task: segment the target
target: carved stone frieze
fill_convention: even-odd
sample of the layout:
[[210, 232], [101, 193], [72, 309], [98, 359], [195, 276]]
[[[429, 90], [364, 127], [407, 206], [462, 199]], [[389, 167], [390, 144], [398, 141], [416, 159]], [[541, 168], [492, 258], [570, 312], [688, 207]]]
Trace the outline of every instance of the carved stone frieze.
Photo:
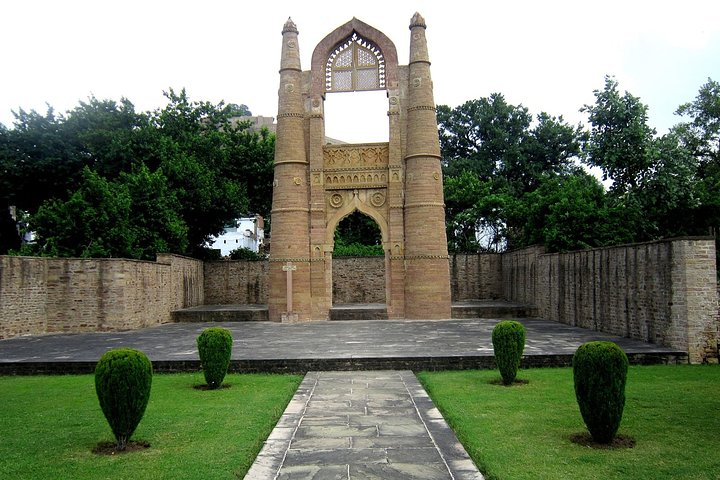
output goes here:
[[376, 144], [326, 146], [323, 150], [324, 159], [323, 182], [326, 190], [337, 190], [361, 188], [381, 188], [386, 186], [390, 178], [388, 169], [389, 157], [388, 143]]
[[375, 168], [387, 168], [389, 161], [389, 148], [387, 143], [380, 144], [342, 145], [325, 146], [323, 150], [325, 170], [339, 170], [351, 168], [355, 169], [368, 167]]

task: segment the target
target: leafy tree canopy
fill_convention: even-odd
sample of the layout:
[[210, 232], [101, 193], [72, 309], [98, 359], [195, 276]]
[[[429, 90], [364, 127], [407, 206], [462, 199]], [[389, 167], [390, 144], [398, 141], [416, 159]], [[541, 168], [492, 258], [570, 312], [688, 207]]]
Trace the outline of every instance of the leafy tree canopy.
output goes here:
[[[26, 254], [65, 256], [119, 256], [150, 259], [159, 251], [201, 256], [205, 241], [220, 232], [226, 223], [249, 212], [269, 216], [274, 146], [274, 136], [266, 130], [259, 132], [250, 131], [247, 123], [231, 124], [230, 117], [251, 114], [245, 105], [192, 101], [184, 90], [177, 92], [171, 89], [164, 93], [168, 105], [152, 112], [137, 113], [130, 101], [100, 100], [92, 97], [64, 115], [56, 115], [51, 106], [45, 115], [19, 110], [13, 128], [0, 127], [0, 205], [6, 210], [11, 204], [28, 213], [30, 228], [37, 233], [36, 245], [24, 246]], [[1, 240], [0, 245], [12, 244]]]

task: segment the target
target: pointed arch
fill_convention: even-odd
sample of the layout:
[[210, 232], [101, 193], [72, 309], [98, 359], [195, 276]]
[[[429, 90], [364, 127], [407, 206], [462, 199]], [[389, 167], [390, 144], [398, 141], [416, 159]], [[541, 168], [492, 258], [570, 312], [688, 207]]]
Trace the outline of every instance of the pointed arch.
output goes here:
[[[363, 58], [369, 59], [373, 57], [377, 60], [382, 59], [384, 74], [384, 89], [396, 88], [398, 79], [398, 64], [397, 51], [393, 42], [383, 33], [358, 19], [355, 18], [334, 30], [318, 43], [312, 55], [312, 93], [316, 95], [323, 95], [327, 90], [327, 65], [333, 54], [337, 57], [339, 49], [349, 41], [353, 45], [358, 45], [364, 53]], [[355, 43], [359, 37], [361, 43]], [[348, 51], [346, 46], [342, 51]], [[379, 62], [376, 67], [380, 68]]]
[[336, 228], [343, 219], [357, 211], [369, 217], [375, 221], [380, 230], [383, 245], [387, 244], [389, 237], [388, 226], [386, 220], [380, 215], [378, 211], [359, 201], [355, 197], [354, 201], [350, 202], [337, 211], [334, 215], [327, 220], [326, 237], [325, 244], [330, 245], [334, 244], [334, 236]]

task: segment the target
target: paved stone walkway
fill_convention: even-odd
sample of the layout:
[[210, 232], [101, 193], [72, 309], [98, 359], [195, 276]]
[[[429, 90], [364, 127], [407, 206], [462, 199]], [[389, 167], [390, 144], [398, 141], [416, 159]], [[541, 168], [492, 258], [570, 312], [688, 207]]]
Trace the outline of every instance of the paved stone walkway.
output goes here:
[[479, 480], [484, 479], [411, 371], [365, 371], [361, 372], [309, 372], [245, 478], [249, 480], [311, 480], [348, 479]]

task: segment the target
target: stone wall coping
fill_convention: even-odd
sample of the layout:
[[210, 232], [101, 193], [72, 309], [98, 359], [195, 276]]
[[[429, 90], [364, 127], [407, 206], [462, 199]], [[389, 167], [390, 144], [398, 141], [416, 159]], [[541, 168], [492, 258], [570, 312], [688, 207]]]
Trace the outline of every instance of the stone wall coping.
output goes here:
[[[683, 236], [666, 238], [644, 242], [628, 243], [583, 249], [572, 250], [560, 252], [544, 252], [539, 255], [555, 255], [570, 254], [603, 250], [607, 250], [658, 244], [669, 243], [680, 241], [715, 241], [716, 237], [709, 236]], [[523, 252], [528, 250], [537, 249], [544, 249], [545, 247], [540, 244], [538, 244], [497, 253], [503, 255]], [[490, 254], [491, 252], [486, 253], [469, 253], [463, 255], [481, 255]]]

